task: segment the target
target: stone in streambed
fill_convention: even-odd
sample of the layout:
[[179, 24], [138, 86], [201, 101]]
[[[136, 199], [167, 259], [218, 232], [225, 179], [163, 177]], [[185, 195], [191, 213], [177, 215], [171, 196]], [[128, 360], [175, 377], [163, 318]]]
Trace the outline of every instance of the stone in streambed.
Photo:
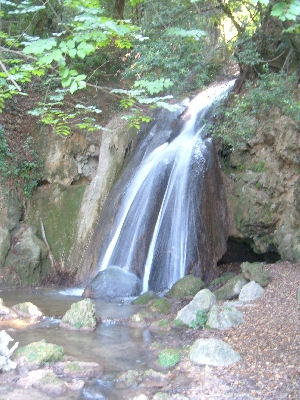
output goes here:
[[83, 296], [93, 298], [101, 298], [107, 300], [111, 300], [129, 297], [134, 297], [140, 294], [142, 287], [142, 283], [140, 279], [134, 274], [123, 269], [117, 266], [112, 266], [99, 272], [89, 285], [85, 289]]
[[195, 341], [191, 348], [190, 353], [190, 360], [194, 363], [199, 365], [222, 366], [226, 366], [236, 362], [240, 360], [240, 356], [237, 352], [233, 350], [231, 346], [222, 340], [210, 338], [212, 339], [199, 339]]

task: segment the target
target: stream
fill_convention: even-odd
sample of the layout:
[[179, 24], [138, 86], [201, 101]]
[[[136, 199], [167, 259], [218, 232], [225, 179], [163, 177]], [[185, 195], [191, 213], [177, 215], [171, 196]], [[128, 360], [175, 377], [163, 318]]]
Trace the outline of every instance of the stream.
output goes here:
[[[155, 359], [149, 348], [158, 335], [146, 329], [131, 328], [121, 322], [137, 311], [138, 307], [129, 303], [108, 303], [98, 299], [94, 300], [96, 307], [96, 314], [102, 321], [94, 332], [74, 331], [67, 330], [59, 327], [60, 319], [73, 303], [81, 300], [82, 289], [27, 289], [1, 290], [0, 295], [3, 299], [6, 306], [10, 307], [18, 303], [29, 301], [36, 305], [43, 312], [44, 318], [36, 325], [24, 325], [9, 327], [6, 320], [0, 323], [0, 330], [5, 329], [14, 340], [21, 346], [44, 339], [48, 342], [63, 346], [65, 355], [71, 356], [80, 361], [93, 361], [99, 363], [104, 369], [103, 375], [108, 382], [120, 373], [132, 369], [145, 370], [153, 367]], [[119, 399], [115, 389], [105, 387], [106, 399]], [[98, 397], [85, 396], [76, 398], [81, 399]]]

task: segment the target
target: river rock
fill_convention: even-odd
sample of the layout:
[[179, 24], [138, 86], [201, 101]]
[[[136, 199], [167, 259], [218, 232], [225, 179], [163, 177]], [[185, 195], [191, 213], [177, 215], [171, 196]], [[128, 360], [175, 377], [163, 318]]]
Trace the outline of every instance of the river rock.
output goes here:
[[221, 306], [213, 305], [209, 312], [207, 321], [206, 325], [210, 328], [222, 330], [228, 329], [232, 327], [243, 323], [243, 313], [235, 308], [230, 306], [225, 305]]
[[129, 297], [133, 297], [139, 295], [142, 289], [142, 282], [136, 275], [121, 268], [116, 266], [112, 266], [100, 272], [99, 272], [89, 285], [85, 289], [83, 296], [85, 297], [98, 298], [102, 298], [106, 300], [111, 300]]
[[270, 272], [266, 269], [265, 264], [266, 263], [259, 262], [253, 263], [247, 262], [243, 262], [241, 265], [241, 269], [244, 277], [249, 281], [254, 281], [259, 284], [263, 287], [267, 286], [270, 282], [271, 281], [271, 277]]
[[227, 281], [221, 288], [217, 289], [214, 293], [216, 297], [217, 300], [230, 300], [234, 298], [238, 297], [239, 294], [243, 286], [248, 282], [241, 273], [232, 278]]
[[53, 371], [45, 369], [37, 369], [39, 370], [30, 371], [24, 376], [17, 381], [17, 385], [26, 388], [26, 389], [30, 387], [36, 388], [42, 392], [54, 396], [62, 396], [66, 392], [67, 388], [65, 382], [53, 373]]
[[205, 287], [205, 285], [203, 281], [199, 278], [192, 275], [188, 275], [183, 278], [179, 280], [172, 286], [170, 290], [167, 294], [167, 297], [174, 297], [180, 299], [181, 299], [187, 296], [195, 296], [199, 291]]
[[101, 375], [103, 371], [101, 365], [95, 362], [73, 361], [63, 361], [61, 362], [55, 363], [54, 368], [55, 373], [59, 375], [74, 379], [82, 378], [87, 379], [95, 378], [97, 376]]
[[19, 317], [26, 318], [39, 318], [43, 315], [41, 311], [39, 310], [37, 306], [30, 302], [26, 302], [22, 303], [19, 303], [13, 306], [12, 309]]
[[60, 324], [61, 327], [70, 329], [75, 330], [95, 330], [97, 323], [95, 312], [96, 311], [95, 304], [89, 299], [85, 299], [78, 302], [72, 304], [69, 310], [64, 315]]
[[197, 312], [200, 310], [204, 312], [208, 312], [213, 305], [215, 304], [216, 300], [215, 295], [208, 289], [203, 289], [198, 292], [195, 296], [191, 302], [184, 307], [177, 313], [176, 320], [186, 325], [191, 325], [195, 320], [196, 322]]
[[230, 345], [223, 341], [218, 339], [208, 338], [210, 339], [199, 339], [195, 341], [191, 348], [190, 353], [190, 360], [196, 364], [202, 365], [221, 366], [226, 366], [231, 364], [240, 360], [240, 355], [235, 351], [234, 351]]
[[44, 340], [39, 341], [31, 343], [25, 346], [21, 347], [14, 353], [13, 358], [14, 361], [17, 362], [18, 366], [28, 370], [36, 369], [48, 362], [55, 361], [59, 361], [63, 358], [64, 352], [63, 347], [59, 346], [55, 344], [49, 343]]
[[264, 294], [264, 289], [257, 283], [253, 281], [251, 281], [243, 287], [241, 291], [239, 296], [239, 300], [244, 302], [251, 301], [255, 300], [262, 296], [263, 292]]

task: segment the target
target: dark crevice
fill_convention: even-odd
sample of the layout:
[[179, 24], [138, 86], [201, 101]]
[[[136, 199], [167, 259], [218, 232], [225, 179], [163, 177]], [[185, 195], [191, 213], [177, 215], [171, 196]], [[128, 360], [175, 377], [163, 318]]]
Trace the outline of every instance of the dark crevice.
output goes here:
[[218, 264], [219, 267], [224, 266], [228, 264], [240, 264], [245, 261], [252, 262], [261, 262], [272, 263], [280, 260], [280, 256], [276, 250], [271, 251], [264, 253], [259, 254], [254, 252], [251, 245], [251, 240], [246, 240], [238, 239], [230, 237], [227, 242], [227, 251], [219, 261]]

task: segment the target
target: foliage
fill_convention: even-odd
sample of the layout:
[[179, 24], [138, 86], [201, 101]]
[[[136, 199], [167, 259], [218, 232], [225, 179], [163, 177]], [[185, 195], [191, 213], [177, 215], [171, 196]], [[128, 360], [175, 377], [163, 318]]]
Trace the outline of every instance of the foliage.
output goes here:
[[230, 101], [220, 106], [216, 114], [216, 124], [214, 127], [213, 136], [221, 138], [224, 142], [233, 147], [238, 147], [246, 140], [253, 136], [259, 123], [260, 118], [271, 112], [274, 108], [279, 108], [282, 113], [296, 121], [300, 121], [300, 104], [297, 95], [297, 79], [295, 75], [278, 74], [270, 72], [260, 76], [255, 85], [250, 82], [246, 85], [247, 89], [244, 94], [234, 94]]
[[200, 327], [204, 327], [206, 323], [208, 318], [207, 313], [203, 310], [198, 310], [196, 314], [196, 319], [191, 322], [189, 326], [191, 328], [196, 329]]
[[159, 364], [164, 368], [169, 368], [175, 366], [180, 360], [180, 352], [178, 349], [174, 349], [170, 348], [168, 349], [166, 349], [160, 352], [158, 357], [159, 361]]
[[12, 149], [8, 143], [7, 137], [9, 136], [9, 133], [5, 132], [3, 127], [0, 125], [0, 182], [9, 182], [21, 190], [25, 197], [29, 198], [32, 194], [33, 191], [37, 186], [41, 178], [42, 164], [37, 154], [33, 148], [33, 138], [29, 137], [19, 146], [18, 151]]

